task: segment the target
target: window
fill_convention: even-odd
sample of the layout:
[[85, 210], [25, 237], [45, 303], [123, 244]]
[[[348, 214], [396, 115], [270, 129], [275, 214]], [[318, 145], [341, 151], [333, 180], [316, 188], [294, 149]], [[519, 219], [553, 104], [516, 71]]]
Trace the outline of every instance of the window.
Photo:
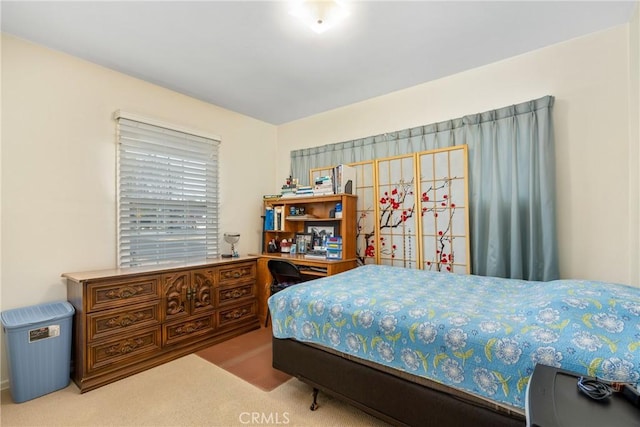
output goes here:
[[118, 260], [120, 267], [142, 266], [174, 262], [198, 261], [218, 256], [218, 154], [219, 138], [198, 134], [123, 112], [116, 112], [118, 152], [117, 171], [118, 185]]

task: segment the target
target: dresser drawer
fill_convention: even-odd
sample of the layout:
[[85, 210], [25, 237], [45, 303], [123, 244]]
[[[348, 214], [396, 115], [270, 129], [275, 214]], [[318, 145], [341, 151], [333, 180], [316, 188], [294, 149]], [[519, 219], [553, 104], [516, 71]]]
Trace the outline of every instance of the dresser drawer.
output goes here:
[[255, 300], [244, 304], [238, 305], [234, 307], [225, 308], [218, 311], [218, 325], [222, 327], [236, 323], [257, 318], [257, 304]]
[[148, 329], [114, 339], [110, 340], [96, 342], [88, 345], [88, 350], [87, 367], [89, 372], [107, 368], [120, 368], [130, 363], [136, 362], [160, 353], [161, 343], [161, 327]]
[[88, 312], [104, 309], [122, 307], [123, 304], [135, 303], [154, 300], [159, 298], [160, 294], [160, 283], [159, 276], [155, 275], [153, 276], [145, 276], [119, 281], [111, 281], [95, 282], [87, 284], [87, 291], [88, 295], [87, 308]]
[[206, 315], [179, 322], [163, 325], [163, 345], [170, 345], [178, 343], [184, 340], [192, 340], [200, 336], [204, 336], [212, 334], [215, 329], [215, 316], [213, 313]]
[[241, 281], [245, 281], [248, 279], [254, 279], [256, 276], [256, 262], [249, 262], [247, 263], [240, 263], [223, 266], [218, 268], [218, 285], [221, 286], [229, 285]]
[[160, 316], [161, 310], [159, 301], [154, 302], [138, 304], [122, 308], [103, 311], [87, 315], [88, 328], [87, 329], [89, 341], [105, 338], [115, 334], [127, 333], [127, 330], [156, 326], [160, 324]]
[[253, 282], [237, 285], [218, 288], [216, 292], [217, 298], [217, 305], [221, 307], [236, 303], [247, 298], [251, 298], [255, 297], [255, 283]]

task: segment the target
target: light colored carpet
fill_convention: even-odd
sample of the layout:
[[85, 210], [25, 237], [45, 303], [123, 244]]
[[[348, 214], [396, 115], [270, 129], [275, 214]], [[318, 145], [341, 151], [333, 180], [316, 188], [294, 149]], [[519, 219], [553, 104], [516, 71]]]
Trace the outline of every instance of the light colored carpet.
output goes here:
[[0, 422], [2, 426], [254, 426], [280, 425], [295, 426], [385, 426], [386, 424], [338, 400], [321, 393], [319, 397], [320, 408], [315, 411], [308, 410], [312, 400], [312, 388], [295, 379], [290, 380], [270, 392], [263, 391], [236, 377], [232, 374], [192, 354], [81, 395], [73, 382], [66, 388], [20, 404], [14, 404], [7, 389], [2, 391]]

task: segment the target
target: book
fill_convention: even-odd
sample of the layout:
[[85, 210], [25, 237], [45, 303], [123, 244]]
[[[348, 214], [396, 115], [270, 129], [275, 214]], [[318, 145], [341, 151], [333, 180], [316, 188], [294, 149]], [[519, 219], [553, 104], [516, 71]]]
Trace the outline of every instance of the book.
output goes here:
[[314, 215], [312, 214], [304, 214], [302, 215], [291, 215], [286, 217], [287, 220], [298, 221], [303, 221], [307, 219], [314, 219], [318, 218]]
[[312, 250], [313, 251], [308, 251], [304, 256], [305, 258], [310, 259], [326, 259], [327, 255], [326, 251]]
[[283, 199], [288, 199], [292, 198], [299, 197], [296, 193], [290, 192], [288, 193], [283, 193], [281, 197]]
[[274, 230], [274, 211], [272, 207], [267, 207], [265, 210], [265, 218], [264, 229], [267, 230]]
[[341, 164], [333, 168], [332, 173], [332, 177], [334, 190], [336, 194], [355, 194], [356, 190], [356, 170], [354, 167], [342, 164]]
[[274, 214], [274, 230], [284, 230], [284, 220], [283, 207], [281, 206], [276, 206], [274, 209], [275, 213]]
[[300, 196], [305, 195], [313, 195], [313, 187], [311, 186], [299, 186], [296, 192], [296, 195]]
[[316, 195], [334, 194], [334, 189], [332, 177], [329, 175], [325, 176], [321, 176], [314, 179], [313, 194]]
[[283, 187], [281, 191], [282, 196], [283, 195], [291, 193], [295, 193], [296, 189], [293, 187]]

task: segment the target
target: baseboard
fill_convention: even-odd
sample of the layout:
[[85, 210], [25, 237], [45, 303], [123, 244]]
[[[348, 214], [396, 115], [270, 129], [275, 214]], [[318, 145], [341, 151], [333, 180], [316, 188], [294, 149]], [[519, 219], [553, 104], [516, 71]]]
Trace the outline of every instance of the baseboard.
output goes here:
[[1, 390], [9, 389], [9, 381], [10, 380], [6, 379], [2, 381], [0, 381], [0, 390]]

